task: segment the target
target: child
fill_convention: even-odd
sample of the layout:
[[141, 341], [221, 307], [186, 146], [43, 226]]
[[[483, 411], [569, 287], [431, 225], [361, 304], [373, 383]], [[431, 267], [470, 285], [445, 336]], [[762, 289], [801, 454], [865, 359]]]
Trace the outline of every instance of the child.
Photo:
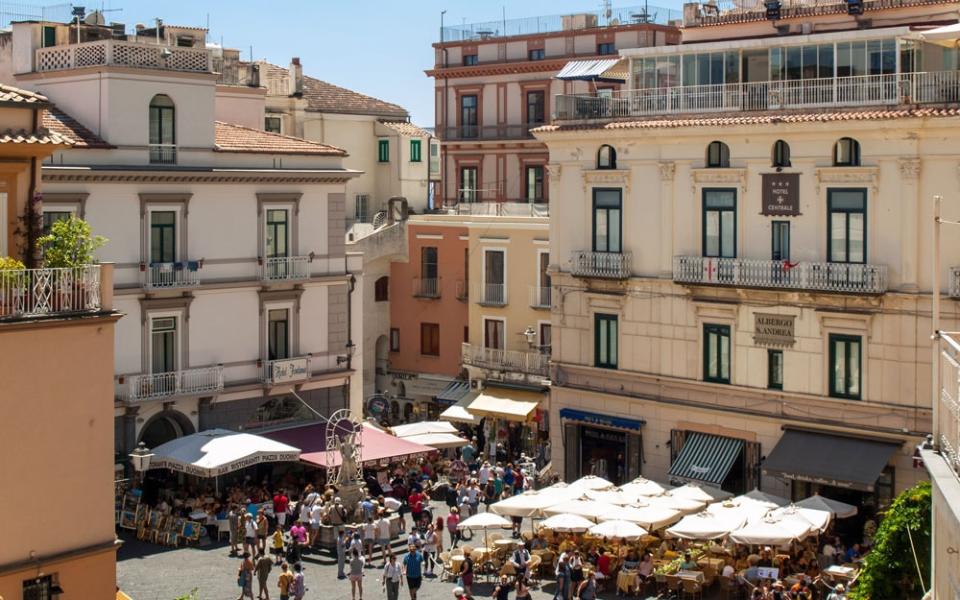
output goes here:
[[272, 537], [272, 546], [271, 551], [275, 558], [276, 565], [280, 565], [283, 561], [284, 555], [284, 541], [283, 534], [280, 527], [278, 525]]

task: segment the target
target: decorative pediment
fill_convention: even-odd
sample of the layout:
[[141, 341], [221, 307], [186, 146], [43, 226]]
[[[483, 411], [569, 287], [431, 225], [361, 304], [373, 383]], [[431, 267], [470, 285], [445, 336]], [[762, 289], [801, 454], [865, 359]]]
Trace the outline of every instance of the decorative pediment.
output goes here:
[[869, 187], [873, 193], [877, 193], [879, 181], [879, 167], [823, 167], [816, 169], [817, 193], [821, 192], [821, 187], [835, 185]]
[[741, 194], [746, 194], [746, 169], [740, 168], [705, 168], [701, 169], [691, 169], [691, 175], [692, 193], [696, 195], [698, 187], [722, 186], [728, 187], [733, 186], [738, 187]]
[[626, 169], [599, 169], [595, 170], [583, 170], [583, 182], [584, 192], [587, 192], [591, 186], [603, 187], [604, 186], [610, 186], [623, 187], [625, 192], [629, 194], [630, 184], [630, 171]]

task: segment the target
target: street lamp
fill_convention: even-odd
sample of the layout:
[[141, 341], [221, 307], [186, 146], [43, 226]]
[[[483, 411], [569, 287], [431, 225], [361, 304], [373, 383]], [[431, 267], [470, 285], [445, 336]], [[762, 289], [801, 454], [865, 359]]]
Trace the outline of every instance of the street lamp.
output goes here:
[[142, 483], [143, 473], [149, 469], [151, 460], [154, 455], [149, 450], [142, 441], [141, 441], [133, 452], [129, 455], [134, 469], [135, 473], [139, 474], [139, 478]]
[[533, 349], [535, 345], [537, 334], [533, 326], [528, 325], [522, 333], [526, 338], [529, 348]]

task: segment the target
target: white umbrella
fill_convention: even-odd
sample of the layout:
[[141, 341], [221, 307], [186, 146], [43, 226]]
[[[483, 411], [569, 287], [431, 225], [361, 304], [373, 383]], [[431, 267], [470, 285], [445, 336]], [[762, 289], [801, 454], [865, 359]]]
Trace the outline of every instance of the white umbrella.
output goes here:
[[719, 538], [727, 535], [732, 531], [739, 529], [745, 525], [745, 519], [734, 514], [715, 515], [705, 511], [692, 515], [686, 516], [676, 524], [666, 530], [667, 534], [672, 537], [691, 540], [707, 540]]
[[301, 453], [299, 449], [262, 436], [220, 429], [210, 429], [175, 439], [160, 445], [152, 449], [153, 456], [149, 469], [165, 468], [201, 477], [213, 477], [233, 472], [252, 465], [269, 462], [294, 462], [299, 460]]
[[575, 496], [578, 492], [564, 488], [546, 488], [542, 490], [529, 490], [496, 503], [490, 506], [490, 511], [497, 514], [520, 517], [538, 517], [543, 515], [543, 510], [570, 499]]
[[587, 490], [583, 493], [587, 498], [616, 505], [627, 505], [637, 500], [622, 492], [618, 489], [614, 488], [609, 490]]
[[679, 521], [684, 514], [680, 511], [664, 506], [624, 506], [612, 514], [607, 517], [600, 517], [601, 521], [606, 520], [622, 520], [636, 523], [650, 530], [655, 530]]
[[698, 512], [703, 509], [706, 503], [678, 496], [674, 496], [671, 492], [667, 492], [659, 496], [653, 496], [642, 499], [642, 503], [652, 506], [662, 506], [678, 510], [685, 514], [692, 514]]
[[778, 521], [764, 519], [747, 525], [729, 534], [729, 539], [739, 544], [760, 545], [779, 546], [805, 537], [809, 532], [809, 522], [805, 531], [799, 531], [785, 527]]
[[608, 538], [622, 538], [626, 540], [636, 540], [648, 533], [646, 530], [634, 523], [622, 520], [608, 520], [593, 526], [589, 529], [589, 533], [593, 535]]
[[607, 503], [594, 500], [584, 499], [575, 499], [560, 503], [543, 510], [546, 515], [554, 515], [564, 513], [574, 514], [593, 519], [597, 519], [601, 516], [615, 514], [620, 507]]
[[696, 484], [690, 483], [670, 490], [670, 495], [694, 500], [706, 503], [710, 503], [731, 498], [734, 495], [719, 489], [705, 486], [702, 487]]
[[709, 504], [704, 510], [708, 513], [717, 516], [724, 517], [729, 514], [731, 518], [741, 518], [748, 522], [753, 522], [762, 520], [770, 511], [772, 507], [770, 505], [747, 499], [740, 500], [733, 499], [720, 503]]
[[832, 513], [823, 510], [804, 508], [792, 504], [787, 506], [776, 509], [771, 512], [770, 516], [778, 519], [796, 515], [802, 518], [811, 524], [811, 529], [820, 532], [825, 531], [829, 524], [832, 518]]
[[615, 487], [613, 483], [601, 477], [590, 475], [581, 477], [568, 485], [571, 487], [585, 491], [586, 490], [601, 490]]
[[788, 499], [758, 490], [757, 488], [747, 493], [737, 497], [736, 499], [747, 499], [766, 504], [771, 505], [771, 508], [784, 506], [790, 503]]
[[624, 485], [620, 489], [623, 494], [633, 497], [650, 496], [660, 495], [670, 488], [642, 477], [639, 477]]
[[487, 531], [490, 529], [502, 529], [512, 527], [512, 522], [499, 515], [489, 512], [481, 512], [462, 521], [457, 525], [458, 529], [462, 529], [466, 528], [473, 529], [482, 529], [484, 533], [485, 546], [489, 547], [487, 540]]
[[816, 494], [796, 503], [798, 507], [827, 511], [837, 518], [848, 518], [856, 515], [858, 510], [856, 506], [851, 505]]
[[583, 532], [589, 530], [595, 523], [581, 516], [567, 513], [561, 513], [550, 517], [541, 522], [540, 527], [543, 529], [562, 532]]
[[459, 430], [451, 423], [446, 421], [424, 421], [414, 423], [398, 425], [391, 427], [390, 430], [396, 437], [407, 437], [415, 435], [419, 435], [440, 433], [459, 434]]

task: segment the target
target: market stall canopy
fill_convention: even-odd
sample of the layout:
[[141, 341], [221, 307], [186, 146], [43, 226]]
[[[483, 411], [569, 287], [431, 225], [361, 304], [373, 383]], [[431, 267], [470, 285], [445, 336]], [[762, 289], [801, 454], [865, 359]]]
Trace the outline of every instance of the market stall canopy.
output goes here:
[[690, 540], [707, 540], [720, 538], [726, 536], [732, 531], [742, 528], [747, 520], [735, 514], [714, 515], [705, 511], [692, 515], [686, 516], [676, 524], [666, 530], [667, 536]]
[[846, 518], [855, 516], [858, 511], [856, 506], [845, 503], [816, 494], [794, 504], [796, 507], [825, 511], [829, 511], [835, 518]]
[[561, 513], [552, 516], [541, 522], [540, 528], [560, 532], [584, 532], [590, 529], [595, 523], [579, 515], [565, 513]]
[[[384, 465], [411, 457], [424, 456], [436, 451], [435, 448], [416, 443], [403, 438], [399, 438], [363, 423], [361, 438], [361, 461], [364, 466]], [[268, 432], [262, 435], [274, 440], [302, 448], [301, 461], [317, 466], [328, 468], [340, 465], [341, 458], [338, 452], [328, 453], [326, 449], [326, 422], [318, 423]], [[343, 427], [347, 427], [349, 422], [345, 421]]]
[[275, 462], [294, 462], [301, 458], [301, 451], [297, 447], [276, 441], [263, 436], [220, 429], [212, 429], [203, 431], [172, 440], [152, 449], [153, 457], [149, 465], [150, 469], [166, 468], [171, 470], [202, 477], [213, 477], [226, 474], [243, 468], [262, 463]]
[[613, 488], [615, 484], [603, 478], [593, 475], [586, 475], [568, 485], [572, 488], [584, 491], [591, 490], [604, 490]]
[[669, 470], [670, 479], [688, 482], [700, 482], [713, 486], [720, 487], [729, 474], [734, 464], [744, 448], [744, 440], [691, 431], [687, 436], [679, 453]]
[[491, 386], [486, 388], [475, 397], [466, 408], [468, 412], [476, 417], [490, 417], [502, 419], [509, 421], [524, 422], [530, 420], [534, 412], [545, 396], [542, 392], [509, 388], [495, 387]]
[[538, 517], [543, 515], [543, 510], [575, 497], [578, 492], [564, 488], [545, 488], [541, 490], [529, 490], [496, 503], [490, 506], [490, 511], [501, 515], [521, 517]]
[[629, 79], [628, 60], [619, 58], [576, 60], [568, 62], [554, 78], [562, 80], [573, 80], [603, 82], [612, 82], [623, 83]]
[[625, 495], [633, 497], [654, 496], [659, 495], [670, 489], [669, 487], [648, 479], [642, 477], [638, 477], [632, 481], [620, 487], [621, 492]]
[[465, 528], [486, 530], [487, 529], [494, 529], [509, 528], [513, 526], [511, 521], [499, 515], [489, 512], [481, 512], [460, 522], [457, 527], [461, 529]]
[[908, 37], [921, 40], [950, 48], [957, 47], [960, 36], [960, 23], [957, 23], [949, 25], [912, 32]]
[[625, 506], [619, 508], [616, 512], [609, 515], [600, 517], [601, 521], [606, 520], [622, 520], [636, 523], [650, 530], [655, 530], [674, 523], [680, 520], [684, 515], [681, 511], [663, 506]]
[[420, 435], [438, 433], [445, 433], [458, 434], [459, 430], [455, 426], [448, 422], [444, 421], [426, 421], [394, 426], [390, 428], [391, 432], [398, 437], [408, 437], [416, 435]]
[[771, 511], [770, 516], [776, 518], [784, 518], [794, 515], [798, 515], [811, 524], [811, 529], [821, 532], [825, 531], [831, 522], [832, 514], [830, 511], [809, 508], [805, 508], [791, 504]]
[[437, 449], [461, 447], [467, 445], [469, 441], [457, 435], [446, 433], [430, 433], [420, 435], [406, 436], [401, 439]]
[[619, 508], [615, 505], [588, 499], [574, 499], [551, 506], [543, 511], [545, 515], [553, 515], [565, 513], [573, 514], [593, 519], [599, 519], [601, 516], [615, 514]]
[[591, 527], [588, 532], [593, 535], [608, 538], [621, 538], [627, 540], [636, 540], [648, 533], [647, 531], [635, 523], [623, 520], [607, 520]]
[[471, 392], [464, 396], [454, 404], [443, 411], [439, 416], [439, 418], [446, 421], [459, 422], [475, 425], [479, 423], [480, 419], [467, 411], [467, 408], [479, 394], [478, 392]]
[[671, 496], [693, 500], [706, 503], [710, 503], [732, 498], [733, 494], [714, 487], [702, 486], [695, 484], [688, 484], [675, 488], [669, 491]]
[[901, 445], [899, 441], [855, 437], [796, 429], [787, 429], [762, 466], [764, 475], [870, 492], [874, 491], [876, 482], [894, 454]]

